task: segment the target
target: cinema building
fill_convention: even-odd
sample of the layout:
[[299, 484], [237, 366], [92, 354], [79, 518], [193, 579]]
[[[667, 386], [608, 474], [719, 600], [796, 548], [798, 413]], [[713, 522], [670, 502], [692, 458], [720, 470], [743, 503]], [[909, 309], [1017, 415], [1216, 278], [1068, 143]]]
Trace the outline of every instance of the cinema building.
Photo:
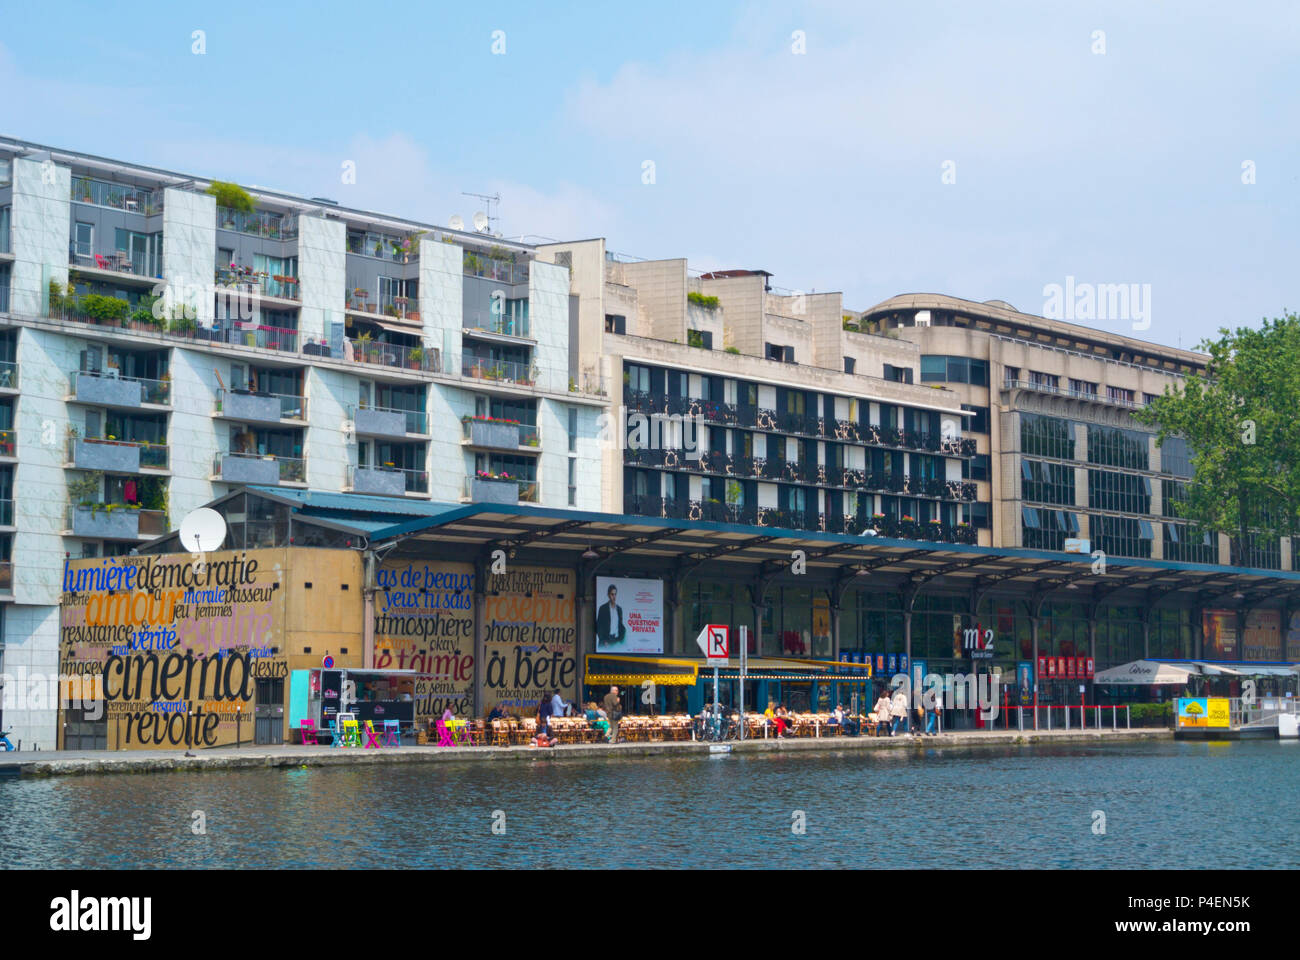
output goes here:
[[[1294, 690], [1294, 675], [1271, 644], [1295, 642], [1263, 625], [1288, 619], [1300, 588], [1297, 573], [1120, 557], [1098, 571], [1089, 556], [1068, 553], [510, 504], [451, 504], [251, 485], [212, 502], [226, 526], [221, 550], [206, 556], [201, 570], [173, 533], [155, 540], [133, 557], [71, 561], [63, 599], [61, 670], [87, 677], [104, 702], [62, 711], [60, 745], [121, 749], [290, 739], [305, 709], [328, 721], [328, 705], [310, 702], [337, 689], [336, 682], [297, 687], [295, 678], [324, 670], [347, 671], [374, 720], [396, 717], [419, 724], [449, 708], [461, 716], [481, 716], [494, 707], [530, 716], [540, 698], [558, 690], [566, 700], [599, 698], [611, 683], [622, 686], [627, 712], [700, 710], [710, 682], [694, 641], [705, 623], [747, 628], [750, 639], [746, 702], [781, 700], [802, 712], [866, 697], [888, 673], [998, 673], [1012, 705], [1035, 696], [1042, 704], [1128, 702], [1152, 690], [1092, 687], [1091, 671], [1145, 657], [1273, 665], [1278, 691]], [[725, 701], [739, 697], [736, 659], [724, 670]], [[123, 585], [164, 583], [160, 605]], [[135, 573], [86, 579], [80, 570], [134, 569]], [[617, 620], [634, 626], [625, 633], [608, 628]], [[606, 602], [623, 612], [601, 619]], [[970, 630], [990, 643], [970, 643]]]

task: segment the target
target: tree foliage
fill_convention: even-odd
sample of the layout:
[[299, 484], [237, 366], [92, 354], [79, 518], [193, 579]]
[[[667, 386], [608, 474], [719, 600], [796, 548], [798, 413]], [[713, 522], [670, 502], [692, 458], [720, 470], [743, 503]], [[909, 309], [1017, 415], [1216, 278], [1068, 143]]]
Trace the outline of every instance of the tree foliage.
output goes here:
[[250, 194], [239, 185], [231, 182], [215, 181], [209, 185], [205, 192], [215, 197], [217, 205], [229, 208], [241, 213], [251, 213], [254, 208], [254, 203]]
[[1227, 533], [1234, 538], [1232, 563], [1239, 563], [1250, 533], [1266, 539], [1300, 534], [1300, 365], [1300, 315], [1290, 314], [1263, 322], [1260, 328], [1221, 329], [1219, 338], [1199, 345], [1210, 357], [1205, 375], [1189, 377], [1180, 389], [1170, 388], [1145, 409], [1134, 414], [1136, 420], [1158, 428], [1161, 446], [1169, 435], [1183, 436], [1190, 448], [1194, 476], [1187, 486], [1187, 502], [1179, 505], [1179, 512], [1201, 528]]

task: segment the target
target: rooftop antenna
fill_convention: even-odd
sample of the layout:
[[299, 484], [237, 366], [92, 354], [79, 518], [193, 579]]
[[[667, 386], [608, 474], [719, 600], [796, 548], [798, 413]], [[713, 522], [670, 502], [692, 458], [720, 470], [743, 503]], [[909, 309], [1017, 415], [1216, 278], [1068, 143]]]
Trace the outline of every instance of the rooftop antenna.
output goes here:
[[462, 195], [482, 200], [486, 207], [486, 212], [482, 214], [476, 214], [474, 218], [474, 225], [477, 232], [484, 233], [492, 233], [492, 223], [500, 217], [493, 214], [493, 204], [500, 204], [501, 199], [498, 192], [491, 195], [486, 195], [469, 192], [462, 192]]

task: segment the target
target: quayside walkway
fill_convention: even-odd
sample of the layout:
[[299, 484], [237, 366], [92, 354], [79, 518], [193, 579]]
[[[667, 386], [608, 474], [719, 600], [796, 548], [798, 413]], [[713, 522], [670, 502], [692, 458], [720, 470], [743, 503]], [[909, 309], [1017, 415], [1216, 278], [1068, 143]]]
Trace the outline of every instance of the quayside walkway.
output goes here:
[[978, 748], [1035, 745], [1085, 745], [1170, 739], [1173, 733], [1166, 729], [1134, 729], [1130, 730], [1046, 731], [961, 731], [932, 736], [856, 737], [750, 740], [717, 745], [700, 742], [648, 742], [567, 745], [548, 748], [526, 746], [441, 748], [434, 746], [407, 746], [372, 749], [293, 745], [229, 747], [194, 751], [192, 758], [177, 750], [103, 751], [52, 751], [0, 753], [0, 775], [33, 777], [69, 775], [253, 769], [310, 766], [346, 766], [375, 763], [520, 762], [572, 759], [604, 759], [612, 761], [647, 757], [705, 755], [719, 751], [739, 753], [787, 752], [922, 751], [937, 748]]

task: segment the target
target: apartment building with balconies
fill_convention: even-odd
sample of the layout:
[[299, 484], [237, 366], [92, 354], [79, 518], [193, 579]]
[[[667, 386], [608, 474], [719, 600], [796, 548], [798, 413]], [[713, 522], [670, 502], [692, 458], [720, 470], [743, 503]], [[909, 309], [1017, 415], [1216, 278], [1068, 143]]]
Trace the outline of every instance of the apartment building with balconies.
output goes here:
[[957, 394], [913, 382], [920, 355], [912, 345], [886, 338], [855, 337], [880, 343], [856, 370], [838, 347], [843, 315], [840, 293], [808, 294], [773, 289], [768, 272], [740, 270], [693, 275], [684, 260], [637, 261], [608, 253], [601, 239], [539, 246], [538, 257], [570, 267], [579, 310], [576, 367], [585, 375], [623, 385], [611, 400], [612, 442], [606, 444], [603, 494], [606, 509], [622, 513], [966, 543], [990, 542], [987, 476], [982, 493], [970, 465], [981, 449], [967, 427], [976, 414], [963, 409]]
[[[374, 494], [451, 502], [482, 501], [599, 508], [601, 461], [595, 437], [605, 398], [571, 364], [574, 304], [567, 269], [537, 259], [531, 245], [287, 194], [250, 189], [251, 211], [218, 204], [207, 179], [0, 137], [0, 632], [4, 645], [0, 668], [56, 672], [59, 588], [64, 559], [125, 553], [174, 527], [187, 512], [244, 484]], [[53, 711], [7, 712], [4, 721], [26, 745], [54, 743]]]

